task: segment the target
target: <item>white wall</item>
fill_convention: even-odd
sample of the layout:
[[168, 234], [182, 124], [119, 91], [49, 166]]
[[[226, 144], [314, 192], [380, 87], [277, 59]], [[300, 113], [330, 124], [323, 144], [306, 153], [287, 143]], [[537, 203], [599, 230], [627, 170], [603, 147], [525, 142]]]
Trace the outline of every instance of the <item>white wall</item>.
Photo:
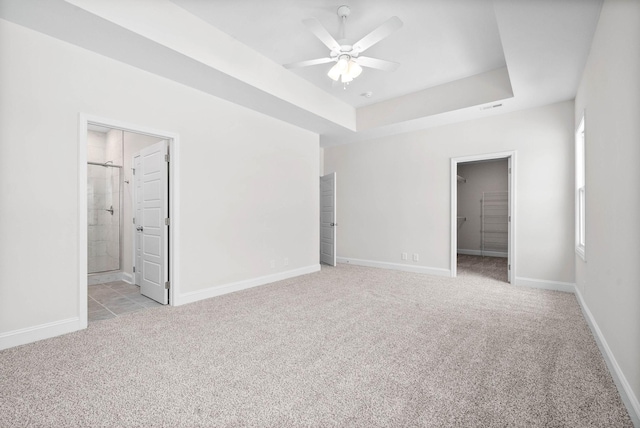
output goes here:
[[576, 98], [575, 123], [576, 129], [584, 110], [586, 117], [585, 125], [586, 161], [586, 263], [576, 255], [576, 271], [577, 287], [602, 335], [632, 395], [637, 417], [640, 412], [640, 296], [640, 83], [640, 0], [617, 0], [604, 2], [588, 60]]
[[457, 246], [459, 251], [469, 250], [476, 251], [481, 250], [482, 211], [481, 204], [483, 192], [508, 192], [508, 162], [505, 158], [501, 160], [458, 164], [458, 174], [466, 179], [466, 182], [458, 182], [457, 193], [457, 216], [466, 217], [466, 221], [459, 220], [457, 226]]
[[177, 244], [180, 254], [181, 292], [190, 292], [292, 270], [318, 266], [318, 200], [319, 152], [317, 135], [192, 89], [10, 23], [0, 20], [0, 143], [0, 334], [78, 318], [79, 262], [79, 144], [78, 125], [80, 112], [180, 134], [180, 193], [181, 235]]
[[[573, 101], [568, 101], [549, 106], [348, 145], [325, 148], [324, 170], [338, 172], [337, 200], [338, 223], [337, 252], [339, 257], [400, 264], [446, 274], [450, 268], [450, 158], [515, 150], [517, 154], [517, 254], [517, 277], [574, 283], [573, 232]], [[419, 253], [419, 262], [401, 261], [401, 252]]]

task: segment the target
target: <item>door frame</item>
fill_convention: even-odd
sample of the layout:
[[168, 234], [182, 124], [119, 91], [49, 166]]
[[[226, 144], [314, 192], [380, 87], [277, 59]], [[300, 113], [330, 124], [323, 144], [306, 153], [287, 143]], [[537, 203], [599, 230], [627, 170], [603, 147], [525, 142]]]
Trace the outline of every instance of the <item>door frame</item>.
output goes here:
[[179, 160], [180, 138], [179, 134], [173, 132], [155, 129], [142, 125], [134, 124], [114, 119], [79, 113], [78, 128], [78, 222], [79, 226], [78, 257], [78, 309], [81, 330], [88, 327], [88, 309], [87, 305], [88, 293], [88, 252], [87, 248], [88, 230], [87, 212], [88, 208], [87, 193], [87, 137], [89, 124], [112, 128], [137, 133], [144, 134], [168, 140], [170, 161], [169, 171], [169, 193], [168, 206], [171, 223], [169, 230], [168, 266], [170, 286], [169, 293], [169, 305], [176, 306], [176, 298], [180, 295], [179, 248], [180, 232], [179, 192], [180, 164]]
[[[132, 252], [132, 266], [137, 266], [136, 251], [137, 253], [137, 232], [134, 226], [132, 229], [132, 241], [133, 245]], [[136, 194], [136, 186], [135, 180], [137, 179], [135, 173], [132, 178], [133, 182], [133, 186], [132, 187], [134, 190], [131, 195], [132, 199], [131, 204], [133, 211], [134, 219], [136, 212], [136, 202], [135, 198]], [[139, 286], [136, 277], [139, 272], [133, 272], [133, 284]], [[131, 162], [132, 168], [136, 168], [135, 159], [135, 152], [132, 157]]]
[[451, 158], [451, 204], [450, 223], [451, 227], [450, 256], [450, 265], [451, 277], [457, 277], [457, 169], [459, 163], [488, 160], [510, 159], [510, 164], [511, 172], [508, 177], [509, 183], [509, 214], [511, 217], [508, 230], [508, 259], [511, 266], [510, 279], [511, 284], [515, 284], [516, 272], [516, 192], [517, 163], [516, 161], [517, 151], [505, 151], [501, 152], [482, 154]]

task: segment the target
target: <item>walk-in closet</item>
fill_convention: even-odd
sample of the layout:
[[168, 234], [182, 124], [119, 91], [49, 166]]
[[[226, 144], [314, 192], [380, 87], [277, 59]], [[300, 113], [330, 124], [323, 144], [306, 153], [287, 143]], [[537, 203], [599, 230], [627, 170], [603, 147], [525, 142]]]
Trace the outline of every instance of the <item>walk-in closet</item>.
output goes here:
[[507, 282], [509, 231], [509, 189], [508, 160], [504, 158], [464, 163], [459, 163], [457, 167], [457, 264], [459, 273], [465, 273], [481, 276], [486, 276]]

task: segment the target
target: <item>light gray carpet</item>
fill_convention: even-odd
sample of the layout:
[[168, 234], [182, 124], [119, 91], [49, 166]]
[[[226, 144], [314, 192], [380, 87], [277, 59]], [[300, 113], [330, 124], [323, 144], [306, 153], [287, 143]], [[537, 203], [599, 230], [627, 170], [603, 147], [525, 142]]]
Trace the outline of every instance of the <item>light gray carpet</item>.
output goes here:
[[508, 265], [507, 258], [497, 257], [492, 257], [457, 254], [457, 275], [462, 278], [473, 276], [474, 277], [485, 277], [503, 282], [508, 282]]
[[348, 427], [445, 426], [516, 426], [627, 427], [632, 425], [573, 294], [519, 288], [474, 274], [454, 279], [344, 265], [321, 272], [180, 307], [163, 307], [94, 323], [87, 330], [0, 352], [0, 427], [47, 426], [141, 426], [219, 426], [244, 427], [344, 426]]

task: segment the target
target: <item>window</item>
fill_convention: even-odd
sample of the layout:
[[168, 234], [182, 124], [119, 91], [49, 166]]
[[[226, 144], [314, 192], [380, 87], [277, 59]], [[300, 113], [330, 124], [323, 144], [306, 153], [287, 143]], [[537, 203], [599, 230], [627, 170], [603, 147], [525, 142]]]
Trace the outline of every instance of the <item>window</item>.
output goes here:
[[575, 182], [576, 194], [576, 205], [575, 209], [576, 217], [575, 221], [576, 225], [576, 251], [582, 259], [586, 261], [585, 245], [586, 239], [586, 225], [585, 221], [586, 217], [585, 212], [586, 205], [585, 204], [585, 170], [586, 166], [585, 159], [585, 120], [583, 115], [575, 135], [576, 178]]

